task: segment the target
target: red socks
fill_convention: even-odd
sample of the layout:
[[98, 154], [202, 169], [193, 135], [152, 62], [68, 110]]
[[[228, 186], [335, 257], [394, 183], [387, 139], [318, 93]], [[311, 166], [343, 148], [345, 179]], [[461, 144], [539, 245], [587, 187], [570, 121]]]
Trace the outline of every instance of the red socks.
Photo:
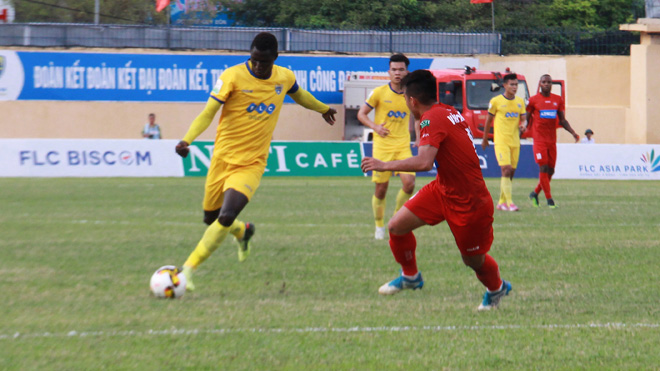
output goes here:
[[552, 198], [551, 194], [550, 185], [550, 177], [548, 173], [543, 173], [542, 171], [539, 176], [541, 186], [545, 195], [546, 199], [548, 199]]
[[534, 188], [534, 193], [539, 194], [542, 189], [544, 193], [547, 200], [548, 199], [552, 198], [551, 194], [550, 185], [550, 181], [551, 177], [548, 173], [540, 172], [539, 175], [539, 182], [535, 189]]
[[500, 275], [499, 268], [496, 261], [488, 254], [485, 254], [485, 259], [483, 264], [480, 269], [475, 271], [477, 277], [488, 290], [492, 292], [500, 289], [502, 282]]
[[[415, 254], [416, 246], [416, 240], [413, 232], [401, 235], [390, 234], [390, 247], [396, 261], [402, 266], [403, 274], [407, 276], [413, 276], [418, 273]], [[489, 255], [485, 254], [484, 264], [475, 272], [478, 279], [491, 291], [496, 291], [500, 289], [502, 282], [500, 275], [499, 268], [496, 261]]]
[[416, 246], [416, 239], [413, 233], [411, 232], [403, 235], [397, 235], [390, 233], [390, 237], [389, 244], [396, 261], [402, 266], [403, 274], [407, 276], [412, 276], [418, 273], [418, 269], [416, 263], [416, 258], [415, 254]]

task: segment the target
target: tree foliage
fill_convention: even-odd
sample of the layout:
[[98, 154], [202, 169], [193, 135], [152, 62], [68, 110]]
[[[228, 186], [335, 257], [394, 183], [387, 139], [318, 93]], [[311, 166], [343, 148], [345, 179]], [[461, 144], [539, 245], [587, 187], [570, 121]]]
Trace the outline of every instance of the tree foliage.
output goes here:
[[[268, 26], [312, 28], [365, 29], [428, 29], [452, 31], [482, 31], [491, 29], [491, 4], [471, 4], [469, 0], [297, 0], [207, 0], [213, 5], [221, 5], [227, 8], [231, 17], [243, 26]], [[619, 24], [631, 22], [644, 15], [644, 0], [494, 0], [496, 30], [557, 28], [580, 30], [616, 30]], [[92, 23], [94, 18], [94, 0], [11, 0], [16, 10], [16, 22], [53, 22]], [[100, 23], [168, 24], [166, 11], [155, 13], [155, 0], [100, 0]]]
[[[15, 22], [44, 22], [67, 23], [94, 23], [95, 0], [11, 0], [15, 9]], [[167, 12], [157, 13], [155, 9], [155, 0], [100, 0], [100, 23], [109, 24], [167, 24]]]

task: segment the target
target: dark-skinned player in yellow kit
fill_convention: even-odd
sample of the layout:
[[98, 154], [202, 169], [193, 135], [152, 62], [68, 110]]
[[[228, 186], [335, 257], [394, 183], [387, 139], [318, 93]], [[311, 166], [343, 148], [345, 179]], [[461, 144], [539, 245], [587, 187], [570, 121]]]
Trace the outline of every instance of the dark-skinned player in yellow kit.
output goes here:
[[331, 125], [335, 122], [336, 110], [319, 101], [308, 92], [298, 86], [294, 73], [288, 69], [273, 64], [278, 56], [278, 42], [274, 35], [264, 32], [257, 35], [251, 44], [249, 60], [225, 70], [217, 81], [202, 113], [194, 120], [185, 136], [176, 146], [176, 152], [183, 157], [188, 156], [190, 143], [209, 127], [215, 115], [222, 106], [222, 113], [219, 121], [212, 158], [206, 181], [203, 205], [205, 223], [209, 225], [200, 241], [182, 267], [187, 280], [187, 290], [194, 291], [193, 274], [198, 266], [210, 256], [231, 232], [238, 244], [238, 261], [245, 261], [251, 250], [251, 239], [255, 232], [255, 224], [241, 222], [237, 217], [255, 193], [265, 170], [271, 140], [285, 96], [289, 95], [294, 101], [304, 107], [321, 113], [324, 120]]

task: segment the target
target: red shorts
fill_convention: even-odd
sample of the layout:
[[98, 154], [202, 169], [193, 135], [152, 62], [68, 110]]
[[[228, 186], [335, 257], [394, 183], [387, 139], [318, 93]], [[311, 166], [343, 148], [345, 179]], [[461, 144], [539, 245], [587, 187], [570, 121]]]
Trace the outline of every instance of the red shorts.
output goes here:
[[480, 205], [471, 212], [458, 213], [450, 209], [444, 197], [440, 192], [438, 183], [434, 181], [425, 186], [406, 202], [404, 206], [429, 225], [435, 225], [446, 220], [454, 237], [461, 254], [470, 256], [484, 254], [489, 251], [493, 241], [493, 203], [489, 193], [486, 197], [474, 198]]
[[536, 163], [540, 166], [548, 165], [550, 168], [554, 168], [556, 163], [557, 153], [556, 144], [552, 144], [540, 143], [535, 142], [533, 145], [533, 150], [534, 156]]

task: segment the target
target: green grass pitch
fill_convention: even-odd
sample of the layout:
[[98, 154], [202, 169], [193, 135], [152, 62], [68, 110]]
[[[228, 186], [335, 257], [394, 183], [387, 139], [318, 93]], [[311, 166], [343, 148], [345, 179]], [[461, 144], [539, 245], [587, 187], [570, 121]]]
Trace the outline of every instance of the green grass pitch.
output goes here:
[[[151, 274], [163, 264], [181, 265], [203, 233], [201, 205], [203, 178], [13, 179], [0, 179], [0, 287], [2, 291], [2, 316], [0, 320], [0, 370], [180, 369], [285, 370], [590, 369], [657, 369], [660, 364], [660, 181], [552, 181], [553, 193], [559, 209], [533, 209], [526, 198], [536, 181], [529, 179], [514, 179], [514, 199], [521, 208], [519, 213], [495, 212], [495, 244], [490, 252], [500, 264], [502, 276], [513, 283], [513, 290], [496, 311], [480, 313], [476, 310], [484, 290], [470, 270], [463, 266], [447, 224], [417, 230], [418, 262], [426, 282], [422, 291], [406, 291], [392, 297], [379, 297], [376, 289], [399, 273], [386, 241], [374, 241], [371, 208], [372, 183], [366, 178], [266, 178], [240, 219], [257, 223], [253, 253], [245, 263], [238, 263], [234, 243], [228, 238], [196, 274], [197, 291], [179, 300], [157, 300], [149, 295], [148, 284]], [[391, 215], [399, 182], [395, 178], [389, 187], [387, 215]], [[499, 179], [486, 180], [493, 194], [499, 193]], [[418, 188], [432, 178], [417, 178]]]

